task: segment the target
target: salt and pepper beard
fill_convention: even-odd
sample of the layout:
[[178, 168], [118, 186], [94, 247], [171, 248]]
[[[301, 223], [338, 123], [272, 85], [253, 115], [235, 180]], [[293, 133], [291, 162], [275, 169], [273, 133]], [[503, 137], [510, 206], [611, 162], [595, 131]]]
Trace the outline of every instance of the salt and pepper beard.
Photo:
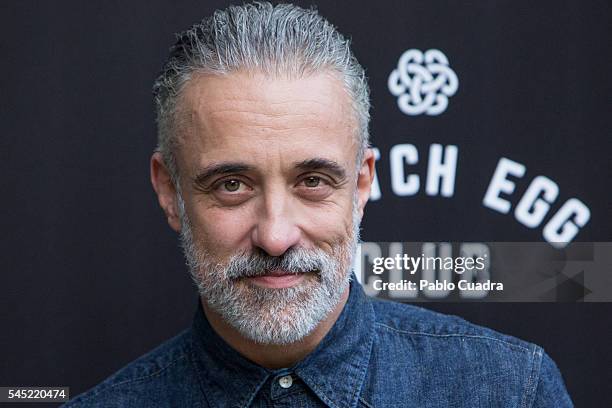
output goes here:
[[[179, 191], [177, 195], [181, 226], [181, 243], [191, 276], [200, 294], [210, 307], [243, 336], [257, 343], [282, 345], [297, 342], [309, 334], [338, 304], [350, 281], [351, 267], [359, 238], [360, 215], [357, 206], [357, 191], [354, 195], [352, 215], [353, 221], [351, 234], [342, 241], [333, 244], [331, 254], [321, 249], [290, 248], [280, 257], [271, 256], [258, 248], [250, 252], [237, 252], [225, 262], [218, 262], [214, 256], [194, 240], [191, 224], [185, 212], [184, 202]], [[244, 278], [265, 275], [276, 268], [292, 273], [308, 273], [299, 285], [287, 288], [267, 288], [247, 283]]]

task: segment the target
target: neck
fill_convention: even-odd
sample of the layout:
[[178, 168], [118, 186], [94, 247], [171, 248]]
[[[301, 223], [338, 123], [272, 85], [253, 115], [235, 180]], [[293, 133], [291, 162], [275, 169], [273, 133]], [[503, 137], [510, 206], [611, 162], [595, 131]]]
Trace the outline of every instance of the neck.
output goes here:
[[215, 311], [209, 307], [204, 299], [201, 300], [205, 315], [215, 332], [227, 343], [244, 357], [261, 366], [270, 369], [275, 369], [291, 367], [312, 352], [333, 326], [343, 309], [349, 295], [350, 289], [348, 285], [336, 307], [329, 313], [327, 317], [318, 324], [312, 332], [299, 341], [294, 343], [283, 345], [265, 344], [257, 343], [243, 336], [231, 326]]

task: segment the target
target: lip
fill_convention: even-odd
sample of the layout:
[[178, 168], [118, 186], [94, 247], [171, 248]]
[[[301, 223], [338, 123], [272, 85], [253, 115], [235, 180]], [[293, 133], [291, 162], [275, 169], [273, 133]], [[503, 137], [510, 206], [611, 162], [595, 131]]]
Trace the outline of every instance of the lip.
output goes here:
[[304, 274], [302, 273], [295, 274], [282, 271], [274, 271], [266, 275], [247, 278], [250, 282], [258, 286], [277, 289], [291, 287], [296, 285], [302, 282], [304, 278]]

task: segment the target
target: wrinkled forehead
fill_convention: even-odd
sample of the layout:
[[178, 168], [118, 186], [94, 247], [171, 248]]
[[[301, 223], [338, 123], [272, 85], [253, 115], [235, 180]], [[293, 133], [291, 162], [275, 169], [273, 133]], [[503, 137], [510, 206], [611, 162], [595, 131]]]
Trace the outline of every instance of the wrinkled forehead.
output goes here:
[[177, 131], [179, 155], [188, 166], [208, 160], [250, 159], [270, 160], [287, 156], [306, 160], [314, 154], [341, 162], [354, 163], [357, 151], [357, 122], [350, 98], [340, 79], [332, 73], [324, 72], [297, 79], [275, 78], [266, 75], [242, 72], [223, 75], [198, 75], [191, 79], [182, 90], [177, 108]]

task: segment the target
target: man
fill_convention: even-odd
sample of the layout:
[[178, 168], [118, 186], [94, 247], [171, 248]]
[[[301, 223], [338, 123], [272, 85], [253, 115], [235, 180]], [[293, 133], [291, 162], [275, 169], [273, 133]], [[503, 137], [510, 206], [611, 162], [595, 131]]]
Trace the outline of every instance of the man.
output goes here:
[[369, 93], [363, 70], [349, 49], [349, 42], [315, 11], [294, 6], [259, 3], [222, 10], [181, 34], [155, 86], [160, 145], [151, 160], [151, 180], [170, 227], [180, 234], [189, 269], [202, 298], [191, 328], [116, 373], [101, 384], [72, 401], [68, 406], [319, 407], [375, 407], [572, 406], [556, 366], [540, 347], [459, 320], [411, 306], [368, 299], [350, 272], [361, 221], [374, 176], [374, 155], [368, 147]]

